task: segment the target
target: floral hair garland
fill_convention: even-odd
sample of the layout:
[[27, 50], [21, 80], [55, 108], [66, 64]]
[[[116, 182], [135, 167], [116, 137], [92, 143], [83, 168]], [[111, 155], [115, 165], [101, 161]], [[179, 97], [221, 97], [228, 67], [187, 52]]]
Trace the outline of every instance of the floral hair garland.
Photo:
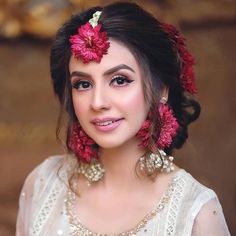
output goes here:
[[194, 63], [195, 65], [195, 61], [193, 57], [189, 52], [186, 47], [185, 40], [185, 38], [181, 36], [180, 32], [172, 25], [170, 24], [162, 23], [161, 25], [163, 29], [166, 33], [168, 33], [176, 48], [179, 54], [181, 60], [182, 66], [180, 78], [183, 89], [191, 94], [195, 94], [197, 92], [197, 88], [195, 82], [195, 78], [193, 68]]
[[101, 24], [97, 24], [100, 17], [102, 11], [98, 11], [94, 13], [92, 18], [86, 24], [79, 27], [78, 29], [78, 33], [74, 35], [70, 36], [71, 50], [74, 55], [77, 59], [81, 58], [83, 61], [83, 63], [87, 63], [91, 61], [94, 61], [98, 63], [100, 62], [104, 54], [107, 54], [107, 51], [110, 45], [106, 32], [101, 32]]

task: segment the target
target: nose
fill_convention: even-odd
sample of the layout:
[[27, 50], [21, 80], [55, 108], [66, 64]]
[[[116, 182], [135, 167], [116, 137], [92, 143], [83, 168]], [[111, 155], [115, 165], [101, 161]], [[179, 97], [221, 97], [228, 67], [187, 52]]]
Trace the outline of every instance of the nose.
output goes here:
[[102, 110], [106, 110], [110, 108], [110, 101], [108, 92], [104, 87], [100, 86], [95, 86], [95, 88], [93, 90], [93, 94], [91, 104], [91, 108], [96, 111]]

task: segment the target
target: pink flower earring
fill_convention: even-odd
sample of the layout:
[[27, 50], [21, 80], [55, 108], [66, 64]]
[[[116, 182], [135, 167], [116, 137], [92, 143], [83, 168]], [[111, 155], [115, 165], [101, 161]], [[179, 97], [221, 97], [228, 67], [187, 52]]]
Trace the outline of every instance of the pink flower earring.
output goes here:
[[104, 170], [98, 160], [98, 152], [93, 148], [96, 144], [83, 130], [79, 123], [74, 123], [71, 128], [71, 132], [68, 139], [68, 145], [71, 151], [75, 154], [79, 161], [79, 164], [78, 173], [84, 175], [88, 181], [88, 185], [99, 180], [103, 177], [105, 171]]
[[172, 142], [172, 141], [176, 134], [179, 127], [179, 125], [176, 118], [174, 117], [172, 109], [166, 104], [162, 103], [160, 103], [159, 110], [160, 116], [160, 120], [161, 126], [159, 138], [156, 144], [159, 149], [163, 149], [170, 146]]
[[[169, 147], [171, 145], [172, 141], [176, 134], [179, 127], [177, 120], [174, 116], [172, 110], [167, 104], [163, 103], [167, 101], [162, 98], [162, 100], [159, 106], [160, 122], [160, 132], [159, 137], [156, 143], [157, 148], [162, 149]], [[141, 146], [145, 148], [148, 146], [149, 140], [149, 129], [151, 125], [151, 120], [150, 122], [149, 114], [147, 118], [144, 122], [141, 128], [137, 134], [137, 136], [141, 138], [143, 140], [142, 141], [140, 145]]]
[[[145, 171], [149, 175], [151, 175], [157, 170], [168, 172], [175, 170], [172, 162], [174, 158], [172, 156], [168, 156], [163, 150], [171, 145], [172, 141], [176, 134], [179, 127], [179, 125], [176, 118], [174, 117], [172, 109], [166, 104], [167, 100], [165, 97], [163, 97], [159, 106], [160, 122], [160, 132], [158, 140], [156, 142], [156, 146], [158, 149], [158, 153], [151, 153], [147, 156], [145, 155], [140, 158], [139, 163], [140, 169]], [[141, 128], [137, 134], [137, 137], [140, 137], [142, 141], [141, 140], [140, 146], [147, 148], [149, 143], [149, 130], [151, 125], [151, 121], [148, 114], [147, 118], [144, 122]]]
[[89, 137], [87, 135], [83, 130], [79, 123], [74, 123], [72, 126], [71, 131], [68, 142], [68, 145], [71, 150], [81, 161], [89, 163], [93, 157], [94, 158], [96, 159], [98, 158], [97, 154], [93, 148], [92, 149], [92, 145], [95, 145], [95, 142]]

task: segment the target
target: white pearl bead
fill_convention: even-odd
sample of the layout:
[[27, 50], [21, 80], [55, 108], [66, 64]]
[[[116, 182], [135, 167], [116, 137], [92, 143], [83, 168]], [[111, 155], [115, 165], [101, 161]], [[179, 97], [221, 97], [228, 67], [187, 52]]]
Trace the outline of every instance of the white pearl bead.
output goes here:
[[59, 229], [57, 232], [58, 235], [63, 235], [63, 231]]

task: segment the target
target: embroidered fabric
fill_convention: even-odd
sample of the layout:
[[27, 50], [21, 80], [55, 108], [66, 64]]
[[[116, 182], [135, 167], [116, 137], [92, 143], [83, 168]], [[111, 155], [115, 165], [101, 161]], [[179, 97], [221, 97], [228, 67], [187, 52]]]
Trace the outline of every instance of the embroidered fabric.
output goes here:
[[[173, 187], [173, 191], [169, 196], [169, 198], [162, 210], [157, 213], [152, 217], [149, 218], [142, 229], [134, 233], [133, 235], [141, 236], [146, 235], [165, 236], [176, 235], [174, 236], [207, 235], [226, 236], [230, 235], [226, 224], [221, 206], [215, 193], [198, 182], [189, 174], [185, 170], [181, 170], [176, 173], [177, 181]], [[62, 164], [66, 158], [61, 156], [56, 156], [48, 159], [35, 169], [27, 178], [24, 185], [20, 196], [19, 209], [17, 220], [16, 236], [23, 236], [27, 235], [32, 236], [67, 235], [72, 235], [70, 225], [65, 207], [65, 200], [68, 189], [63, 178], [59, 178], [58, 174], [58, 170], [62, 165], [61, 172], [67, 173], [69, 166], [67, 160], [63, 166]], [[66, 173], [64, 177], [66, 181]], [[126, 236], [129, 234], [123, 234]]]
[[42, 228], [45, 223], [49, 218], [52, 212], [53, 207], [54, 209], [54, 204], [56, 203], [57, 197], [60, 193], [60, 191], [61, 189], [59, 184], [57, 182], [52, 188], [52, 189], [49, 194], [47, 199], [44, 202], [40, 210], [33, 223], [33, 226], [31, 230], [30, 231], [30, 235], [34, 236], [39, 235], [39, 234], [42, 230]]
[[186, 183], [184, 178], [179, 178], [179, 179], [176, 184], [173, 195], [172, 200], [170, 203], [167, 220], [166, 232], [168, 236], [173, 235], [174, 235], [175, 230], [177, 221], [176, 223], [177, 214], [179, 211], [180, 202], [183, 197], [183, 190], [185, 186]]

